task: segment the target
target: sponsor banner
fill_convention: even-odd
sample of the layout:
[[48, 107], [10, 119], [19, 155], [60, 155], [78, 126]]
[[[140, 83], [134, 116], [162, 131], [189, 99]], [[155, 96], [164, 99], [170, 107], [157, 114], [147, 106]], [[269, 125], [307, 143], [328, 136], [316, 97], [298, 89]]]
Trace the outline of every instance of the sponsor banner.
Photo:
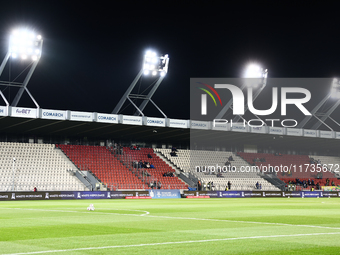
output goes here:
[[338, 194], [338, 192], [324, 191], [325, 192], [321, 192], [321, 196], [324, 197], [338, 197], [339, 192]]
[[276, 191], [263, 191], [265, 192], [261, 192], [263, 193], [263, 197], [282, 197], [282, 192], [280, 191], [274, 192]]
[[65, 111], [55, 110], [41, 109], [41, 113], [40, 117], [43, 119], [49, 119], [62, 120], [66, 120], [67, 118], [67, 112]]
[[8, 116], [7, 107], [3, 106], [0, 106], [0, 116]]
[[158, 189], [160, 190], [149, 190], [149, 194], [153, 199], [168, 198], [181, 198], [180, 191], [181, 190], [164, 190]]
[[223, 195], [218, 197], [227, 198], [237, 198], [244, 197], [244, 192], [240, 191], [223, 191], [222, 194], [220, 192], [220, 194]]
[[15, 117], [32, 118], [37, 118], [37, 109], [31, 108], [11, 107], [11, 116]]
[[201, 129], [206, 130], [210, 129], [210, 125], [211, 123], [207, 121], [201, 121], [191, 120], [190, 123], [190, 127], [193, 129]]
[[153, 199], [149, 196], [143, 196], [145, 197], [141, 196], [142, 197], [138, 196], [128, 196], [124, 198], [127, 199]]
[[269, 127], [269, 133], [271, 134], [284, 135], [284, 128], [276, 127]]
[[216, 198], [220, 196], [219, 193], [222, 193], [222, 191], [183, 191], [183, 196], [186, 197], [190, 196], [193, 197], [203, 197], [207, 196], [211, 197]]
[[97, 113], [95, 118], [96, 122], [109, 123], [118, 123], [118, 115], [113, 114], [109, 114]]
[[73, 121], [85, 121], [92, 122], [94, 120], [93, 115], [95, 114], [88, 112], [82, 112], [74, 111], [70, 111], [70, 120]]
[[187, 120], [171, 119], [169, 119], [168, 122], [168, 126], [174, 128], [188, 128], [189, 126], [189, 121]]
[[185, 198], [210, 198], [210, 196], [188, 196]]
[[302, 136], [302, 129], [292, 128], [288, 128], [286, 129], [287, 131], [287, 135], [294, 136]]
[[320, 130], [319, 132], [320, 136], [320, 138], [333, 138], [333, 133], [335, 132], [329, 131], [324, 131]]
[[266, 127], [264, 126], [260, 127], [250, 127], [252, 133], [266, 133]]
[[94, 191], [90, 192], [92, 191], [86, 192], [87, 191], [83, 192], [74, 192], [76, 200], [77, 199], [104, 199], [108, 198], [107, 193], [108, 192]]
[[320, 197], [322, 194], [322, 192], [316, 191], [312, 192], [305, 191], [301, 192], [302, 193], [302, 197], [315, 197], [313, 198], [317, 197]]
[[127, 197], [147, 197], [149, 196], [149, 192], [147, 191], [109, 191], [107, 195], [107, 198], [116, 199], [123, 199]]
[[244, 196], [241, 197], [262, 197], [262, 192], [258, 191], [244, 191]]
[[303, 131], [303, 136], [310, 137], [317, 137], [317, 130], [313, 130], [305, 129]]
[[321, 187], [323, 191], [340, 191], [340, 187], [338, 186], [323, 186]]
[[284, 191], [286, 192], [282, 192], [282, 196], [285, 197], [300, 197], [302, 196], [302, 192], [298, 191]]
[[161, 127], [165, 127], [166, 122], [164, 118], [157, 118], [145, 117], [144, 119], [145, 123], [144, 124], [148, 126], [154, 126]]
[[244, 123], [233, 123], [231, 127], [232, 132], [233, 131], [240, 132], [247, 132], [247, 127], [249, 126], [242, 124]]
[[121, 115], [121, 122], [122, 124], [135, 125], [141, 125], [143, 124], [142, 119], [142, 117], [138, 116], [133, 116]]
[[335, 132], [335, 137], [336, 139], [340, 139], [340, 132]]
[[226, 131], [230, 131], [230, 123], [223, 122], [213, 121], [212, 124], [212, 129], [215, 130]]

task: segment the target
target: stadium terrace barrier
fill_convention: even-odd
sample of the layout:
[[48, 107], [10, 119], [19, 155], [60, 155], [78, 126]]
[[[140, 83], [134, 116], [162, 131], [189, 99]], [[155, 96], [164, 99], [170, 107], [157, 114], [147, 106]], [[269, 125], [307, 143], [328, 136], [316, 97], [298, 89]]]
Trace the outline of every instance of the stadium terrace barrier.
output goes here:
[[150, 199], [183, 198], [238, 198], [261, 197], [299, 197], [306, 198], [310, 197], [314, 198], [325, 197], [340, 197], [340, 192], [338, 191], [287, 191], [281, 192], [283, 191], [186, 191], [181, 195], [179, 190], [150, 190], [146, 191], [96, 191], [92, 192], [86, 191], [61, 191], [39, 192], [0, 192], [0, 201], [31, 200], [47, 200], [80, 199], [126, 199], [124, 198], [132, 199]]

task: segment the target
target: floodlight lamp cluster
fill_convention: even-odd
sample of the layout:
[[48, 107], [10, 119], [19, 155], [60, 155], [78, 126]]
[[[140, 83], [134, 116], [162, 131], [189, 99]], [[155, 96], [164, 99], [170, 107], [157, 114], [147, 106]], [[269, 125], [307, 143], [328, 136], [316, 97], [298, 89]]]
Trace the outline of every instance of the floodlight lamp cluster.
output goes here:
[[256, 64], [249, 64], [246, 69], [244, 75], [245, 78], [250, 78], [252, 79], [248, 81], [247, 84], [248, 87], [252, 87], [256, 88], [257, 87], [261, 84], [262, 80], [267, 78], [268, 72], [268, 70], [267, 69], [263, 69], [260, 65]]
[[27, 29], [16, 29], [11, 33], [9, 41], [9, 53], [11, 58], [15, 59], [19, 58], [23, 60], [30, 60], [35, 61], [39, 60], [40, 56], [41, 56], [42, 42], [42, 37], [34, 32]]
[[147, 51], [144, 57], [143, 71], [144, 75], [148, 75], [157, 76], [155, 75], [165, 76], [168, 70], [168, 66], [169, 60], [168, 54], [163, 55], [159, 56], [155, 52], [148, 50], [150, 51]]
[[333, 98], [340, 99], [340, 80], [336, 78], [334, 78], [332, 83], [331, 92], [331, 97]]

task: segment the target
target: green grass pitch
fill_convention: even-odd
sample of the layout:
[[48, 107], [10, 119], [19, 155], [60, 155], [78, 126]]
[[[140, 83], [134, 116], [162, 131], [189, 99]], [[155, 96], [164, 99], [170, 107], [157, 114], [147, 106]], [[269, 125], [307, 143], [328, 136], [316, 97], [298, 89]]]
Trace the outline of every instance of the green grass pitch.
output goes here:
[[[239, 199], [172, 199], [132, 200], [117, 199], [107, 200], [74, 200], [52, 201], [18, 201], [0, 202], [0, 254], [164, 254], [340, 254], [340, 198], [241, 198]], [[86, 211], [90, 203], [94, 203], [95, 211]]]

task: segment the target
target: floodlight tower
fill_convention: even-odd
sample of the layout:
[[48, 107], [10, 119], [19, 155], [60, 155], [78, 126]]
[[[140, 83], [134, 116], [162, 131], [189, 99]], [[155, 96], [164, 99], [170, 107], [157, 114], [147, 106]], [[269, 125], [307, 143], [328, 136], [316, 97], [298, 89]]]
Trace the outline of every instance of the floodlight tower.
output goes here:
[[[323, 124], [331, 130], [333, 131], [334, 130], [325, 123], [325, 122], [328, 118], [338, 125], [339, 127], [340, 125], [340, 124], [332, 118], [330, 116], [334, 111], [340, 104], [340, 80], [336, 78], [335, 77], [332, 81], [331, 89], [328, 95], [325, 96], [323, 100], [321, 100], [319, 104], [311, 111], [311, 115], [305, 117], [297, 126], [299, 128], [304, 128], [306, 124], [310, 121], [312, 117], [316, 117], [317, 121], [312, 127], [312, 129], [317, 129]], [[318, 112], [322, 106], [325, 106], [330, 99], [332, 102], [332, 107], [331, 107], [325, 112]]]
[[[27, 62], [30, 68], [26, 75], [23, 82], [5, 81], [0, 81], [0, 85], [10, 87], [17, 87], [20, 88], [11, 104], [11, 106], [17, 106], [19, 102], [24, 91], [26, 91], [38, 109], [39, 106], [29, 91], [27, 85], [39, 61], [41, 56], [43, 40], [42, 41], [42, 36], [38, 34], [31, 30], [23, 28], [13, 30], [9, 38], [9, 45], [7, 53], [0, 66], [0, 78], [3, 72], [3, 71], [9, 60]], [[0, 94], [7, 106], [9, 106], [9, 102], [0, 90]]]
[[[246, 78], [244, 83], [241, 87], [241, 90], [243, 90], [247, 87], [248, 93], [252, 93], [253, 88], [257, 90], [254, 96], [252, 101], [254, 102], [255, 100], [265, 87], [267, 83], [268, 70], [267, 69], [263, 69], [260, 65], [252, 63], [247, 66], [244, 73], [242, 77]], [[233, 100], [231, 98], [229, 101], [223, 108], [216, 117], [215, 119], [222, 119], [228, 110], [228, 109], [232, 109]], [[243, 118], [239, 115], [234, 117], [233, 122], [234, 123], [238, 122], [240, 118]], [[245, 109], [245, 113], [248, 109], [248, 106], [246, 105], [244, 109]]]
[[[155, 52], [148, 50], [145, 54], [142, 68], [135, 78], [131, 84], [112, 112], [114, 114], [118, 114], [126, 100], [129, 100], [132, 105], [136, 108], [135, 117], [140, 115], [144, 116], [143, 111], [149, 101], [158, 109], [165, 118], [167, 118], [165, 114], [161, 110], [151, 99], [157, 89], [163, 80], [168, 71], [169, 59], [168, 54], [162, 55], [157, 55]], [[157, 81], [147, 95], [139, 94], [132, 94], [132, 92], [137, 83], [142, 76], [142, 75], [146, 76], [157, 77]], [[130, 99], [139, 99], [143, 100], [139, 107]]]

